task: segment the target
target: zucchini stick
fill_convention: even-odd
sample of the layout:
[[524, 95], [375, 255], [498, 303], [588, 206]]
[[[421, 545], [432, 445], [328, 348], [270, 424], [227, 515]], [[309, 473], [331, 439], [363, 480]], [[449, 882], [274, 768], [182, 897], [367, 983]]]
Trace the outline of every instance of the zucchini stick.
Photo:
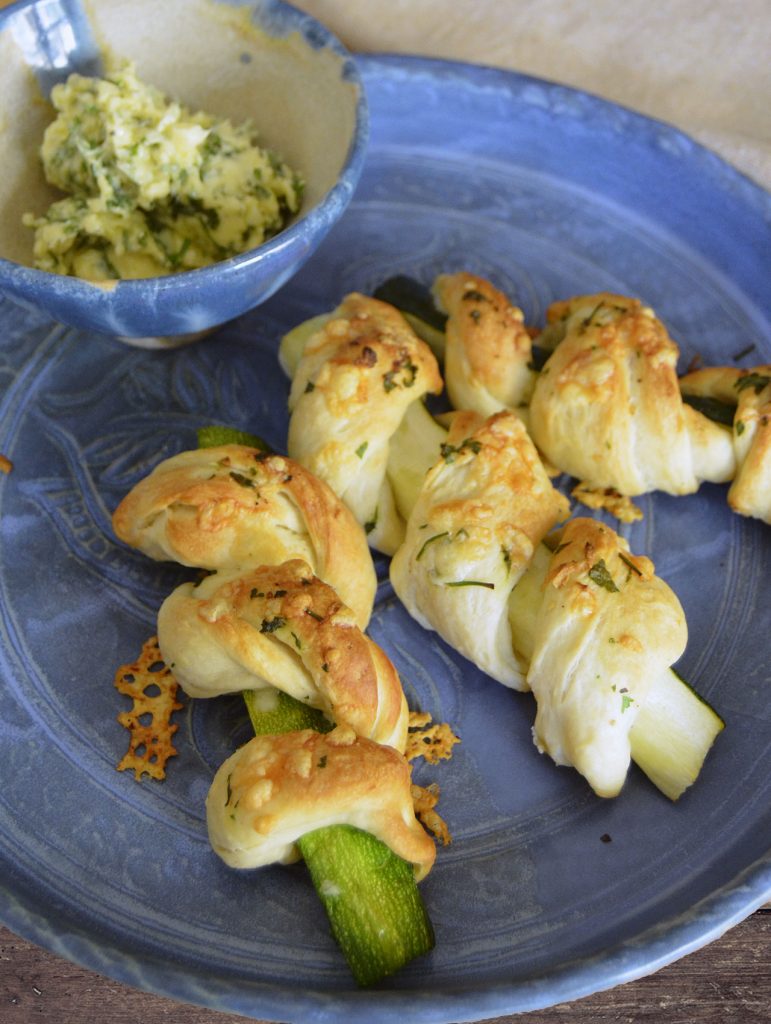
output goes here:
[[[332, 825], [309, 833], [298, 841], [298, 845], [329, 918], [332, 932], [340, 947], [358, 984], [368, 986], [397, 971], [415, 957], [431, 950], [434, 945], [434, 933], [415, 880], [412, 866], [392, 852], [387, 845], [368, 833], [345, 825]], [[255, 735], [276, 734], [310, 728], [320, 732], [329, 731], [334, 726], [322, 713], [280, 691], [270, 689], [243, 691], [243, 697]], [[208, 444], [244, 443], [241, 432], [217, 427], [216, 440]], [[207, 427], [199, 431], [199, 446], [206, 447]]]
[[665, 674], [655, 679], [646, 699], [639, 711], [630, 731], [630, 738], [633, 760], [662, 792], [675, 801], [698, 776], [709, 748], [724, 726], [724, 721], [671, 667]]
[[[670, 668], [655, 680], [630, 732], [632, 759], [665, 795], [674, 801], [694, 782], [715, 739], [724, 726], [723, 720], [698, 694]], [[436, 460], [442, 427], [432, 419], [422, 403], [414, 403], [391, 442], [388, 472], [400, 513], [407, 519], [417, 497], [423, 477]], [[526, 662], [532, 658], [536, 621], [543, 587], [550, 561], [551, 551], [543, 542], [537, 548], [530, 564], [512, 592], [509, 601], [509, 621], [514, 649]]]
[[[670, 799], [675, 800], [694, 782], [715, 739], [724, 726], [723, 720], [699, 695], [672, 670], [668, 670], [655, 680], [630, 732], [632, 758], [655, 785]], [[443, 428], [432, 419], [422, 403], [414, 403], [391, 442], [388, 472], [400, 513], [407, 519], [417, 497], [423, 477], [436, 460], [437, 438]], [[508, 612], [513, 648], [528, 662], [532, 658], [536, 621], [543, 587], [552, 553], [543, 542], [537, 548], [530, 564], [510, 595]]]

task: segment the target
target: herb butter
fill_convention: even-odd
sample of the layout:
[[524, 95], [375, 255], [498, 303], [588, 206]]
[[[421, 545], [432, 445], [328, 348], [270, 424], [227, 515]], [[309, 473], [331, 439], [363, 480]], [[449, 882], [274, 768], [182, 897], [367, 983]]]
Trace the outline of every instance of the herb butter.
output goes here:
[[24, 215], [24, 224], [35, 229], [34, 260], [39, 269], [95, 281], [156, 276], [206, 266], [257, 246], [280, 229], [300, 205], [303, 185], [300, 177], [273, 153], [256, 145], [254, 132], [249, 123], [237, 126], [201, 112], [192, 112], [138, 79], [131, 63], [103, 79], [73, 75], [51, 92], [58, 115], [46, 130], [40, 154], [48, 182], [70, 195], [53, 203], [44, 216]]

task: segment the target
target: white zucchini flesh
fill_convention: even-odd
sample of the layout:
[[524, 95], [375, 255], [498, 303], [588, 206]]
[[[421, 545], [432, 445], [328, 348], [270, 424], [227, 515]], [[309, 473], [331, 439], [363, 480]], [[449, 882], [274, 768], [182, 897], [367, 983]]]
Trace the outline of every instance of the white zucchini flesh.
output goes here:
[[279, 348], [278, 358], [284, 372], [292, 379], [294, 377], [305, 349], [312, 336], [322, 330], [326, 323], [333, 318], [334, 313], [321, 314], [302, 322], [282, 337]]
[[629, 733], [633, 760], [659, 789], [672, 800], [677, 800], [699, 775], [708, 751], [726, 723], [673, 669], [669, 669], [654, 681]]
[[409, 406], [395, 435], [391, 438], [387, 468], [387, 476], [392, 488], [397, 508], [403, 519], [407, 520], [417, 500], [427, 472], [436, 464], [440, 457], [440, 445], [446, 441], [448, 431], [433, 418], [422, 401], [418, 399]]
[[400, 311], [419, 338], [428, 344], [439, 363], [443, 363], [446, 345], [446, 337], [444, 332], [411, 313], [401, 310]]
[[529, 662], [533, 653], [536, 621], [541, 600], [543, 588], [550, 562], [552, 551], [542, 542], [537, 545], [530, 563], [527, 569], [515, 586], [509, 598], [508, 614], [513, 646], [516, 652], [522, 656], [525, 661]]

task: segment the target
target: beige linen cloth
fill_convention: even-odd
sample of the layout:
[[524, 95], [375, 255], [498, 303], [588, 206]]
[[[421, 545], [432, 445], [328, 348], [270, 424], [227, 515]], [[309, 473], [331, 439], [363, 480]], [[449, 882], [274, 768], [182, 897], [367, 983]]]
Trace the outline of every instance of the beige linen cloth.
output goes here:
[[487, 64], [527, 73], [588, 91], [674, 125], [713, 150], [771, 191], [771, 0], [549, 0], [294, 0], [294, 4], [321, 20], [354, 51], [410, 53]]

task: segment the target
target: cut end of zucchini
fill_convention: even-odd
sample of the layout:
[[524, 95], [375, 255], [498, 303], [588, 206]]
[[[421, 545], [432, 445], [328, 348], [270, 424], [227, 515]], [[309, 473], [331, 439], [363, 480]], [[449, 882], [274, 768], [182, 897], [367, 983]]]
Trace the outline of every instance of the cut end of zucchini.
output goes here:
[[671, 669], [656, 679], [630, 731], [631, 757], [648, 777], [669, 799], [676, 801], [698, 778], [708, 753], [725, 724], [713, 708]]

